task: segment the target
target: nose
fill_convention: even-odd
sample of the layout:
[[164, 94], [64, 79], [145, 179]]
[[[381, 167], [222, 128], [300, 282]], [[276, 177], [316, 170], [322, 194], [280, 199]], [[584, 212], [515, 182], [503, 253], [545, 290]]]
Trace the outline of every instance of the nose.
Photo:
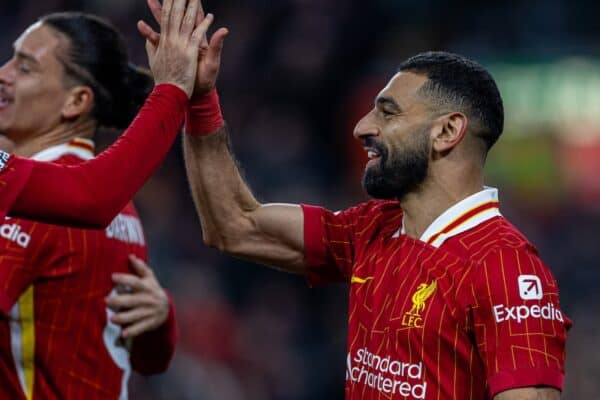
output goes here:
[[9, 85], [13, 83], [15, 78], [14, 68], [12, 68], [11, 61], [9, 61], [0, 66], [0, 84], [5, 85]]
[[374, 109], [361, 118], [361, 119], [355, 126], [353, 134], [356, 139], [361, 140], [371, 136], [379, 136], [380, 130], [378, 126], [375, 122], [374, 113]]

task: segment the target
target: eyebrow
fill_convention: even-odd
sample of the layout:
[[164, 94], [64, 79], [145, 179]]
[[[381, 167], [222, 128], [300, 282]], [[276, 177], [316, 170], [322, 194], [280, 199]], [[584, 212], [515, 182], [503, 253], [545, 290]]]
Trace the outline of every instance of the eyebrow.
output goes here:
[[378, 96], [375, 100], [375, 102], [376, 106], [383, 107], [387, 106], [391, 107], [394, 111], [399, 113], [403, 111], [402, 110], [400, 106], [393, 98], [389, 97], [382, 96]]
[[15, 50], [15, 55], [19, 58], [21, 58], [36, 64], [39, 65], [39, 63], [37, 59], [33, 56], [23, 52]]

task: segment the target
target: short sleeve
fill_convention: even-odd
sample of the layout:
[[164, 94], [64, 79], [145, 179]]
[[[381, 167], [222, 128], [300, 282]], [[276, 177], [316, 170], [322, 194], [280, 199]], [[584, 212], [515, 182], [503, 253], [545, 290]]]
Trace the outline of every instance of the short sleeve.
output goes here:
[[30, 176], [32, 168], [32, 163], [28, 160], [13, 156], [5, 152], [0, 150], [0, 221], [10, 211], [14, 203], [23, 189]]
[[353, 239], [356, 222], [356, 208], [334, 213], [321, 207], [302, 205], [304, 216], [304, 238], [305, 258], [308, 265], [308, 280], [311, 287], [329, 283], [346, 281], [350, 279], [354, 257]]
[[536, 386], [548, 386], [563, 390], [566, 335], [571, 323], [560, 307], [557, 283], [549, 270], [538, 257], [534, 248], [528, 245], [521, 245], [514, 248], [503, 248], [494, 252], [483, 261], [474, 283], [475, 304], [472, 310], [475, 337], [478, 349], [485, 365], [491, 398], [499, 392], [514, 388]]

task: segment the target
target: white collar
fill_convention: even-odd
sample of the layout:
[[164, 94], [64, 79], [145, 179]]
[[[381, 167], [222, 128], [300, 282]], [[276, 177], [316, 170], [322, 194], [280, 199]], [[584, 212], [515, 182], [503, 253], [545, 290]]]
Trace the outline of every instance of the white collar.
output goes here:
[[47, 148], [31, 156], [30, 158], [39, 161], [43, 161], [47, 162], [56, 160], [66, 155], [73, 155], [85, 160], [89, 160], [94, 158], [94, 143], [92, 140], [80, 138], [75, 138], [68, 142]]
[[[435, 219], [432, 223], [421, 236], [420, 240], [435, 247], [440, 247], [446, 239], [471, 229], [490, 219], [501, 215], [499, 210], [498, 191], [496, 188], [486, 187], [481, 191], [476, 193], [460, 201], [452, 206]], [[402, 227], [391, 237], [397, 237], [401, 234], [405, 234], [404, 221]]]

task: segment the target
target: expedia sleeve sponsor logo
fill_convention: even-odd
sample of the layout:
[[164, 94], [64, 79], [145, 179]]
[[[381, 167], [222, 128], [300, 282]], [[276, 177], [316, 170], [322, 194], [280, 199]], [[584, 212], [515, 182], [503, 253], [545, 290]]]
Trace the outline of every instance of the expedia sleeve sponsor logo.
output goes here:
[[5, 167], [10, 159], [11, 155], [1, 150], [0, 151], [0, 171], [2, 171]]
[[[549, 302], [543, 305], [538, 304], [528, 305], [524, 304], [516, 306], [509, 306], [502, 304], [492, 306], [496, 323], [500, 323], [505, 321], [514, 320], [519, 323], [530, 318], [541, 319], [564, 322], [564, 318], [561, 310], [552, 303]], [[541, 281], [539, 277], [535, 275], [519, 275], [517, 282], [519, 290], [519, 295], [522, 300], [539, 300], [543, 298], [543, 290]]]
[[519, 293], [521, 298], [524, 300], [538, 300], [542, 299], [543, 295], [542, 285], [540, 278], [535, 275], [520, 275], [518, 278]]
[[348, 352], [347, 361], [346, 380], [356, 383], [362, 384], [385, 394], [396, 394], [405, 398], [418, 399], [426, 399], [427, 382], [423, 378], [423, 362], [410, 363], [392, 359], [390, 355], [383, 357], [370, 352], [367, 348], [362, 348], [356, 351], [354, 357]]
[[5, 223], [0, 226], [0, 237], [15, 243], [23, 248], [27, 248], [31, 240], [31, 236], [27, 233], [22, 231], [20, 225], [16, 223]]
[[505, 321], [514, 320], [519, 323], [529, 318], [533, 318], [549, 320], [556, 320], [564, 323], [563, 313], [550, 302], [543, 306], [537, 305], [506, 306], [503, 304], [493, 306], [494, 315], [496, 322], [500, 323]]

